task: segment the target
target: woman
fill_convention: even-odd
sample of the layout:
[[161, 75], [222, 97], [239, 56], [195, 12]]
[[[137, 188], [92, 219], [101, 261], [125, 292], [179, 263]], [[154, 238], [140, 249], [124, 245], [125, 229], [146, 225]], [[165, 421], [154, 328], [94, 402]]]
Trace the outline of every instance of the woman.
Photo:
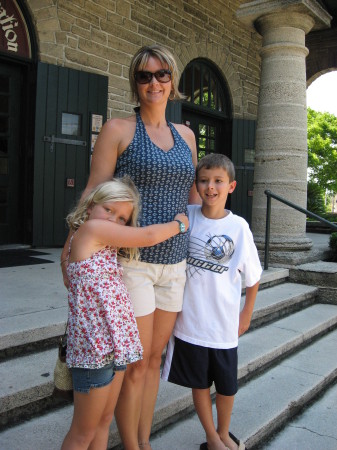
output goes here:
[[[178, 81], [178, 72], [176, 63], [171, 53], [161, 46], [155, 45], [141, 48], [132, 59], [129, 76], [132, 94], [139, 104], [135, 115], [121, 119], [112, 119], [104, 125], [97, 140], [93, 154], [90, 177], [83, 195], [99, 184], [116, 176], [130, 175], [140, 192], [142, 200], [140, 226], [170, 221], [179, 212], [186, 210], [187, 203], [200, 203], [194, 184], [194, 169], [197, 161], [195, 137], [189, 128], [180, 124], [172, 124], [166, 121], [165, 112], [168, 99], [182, 98], [177, 89]], [[185, 277], [185, 263], [188, 235], [181, 234], [161, 244], [145, 249], [140, 249], [140, 261], [130, 261], [122, 258], [124, 279], [131, 296], [144, 353], [143, 360], [128, 366], [116, 410], [116, 420], [125, 450], [151, 449], [149, 438], [159, 384], [161, 356], [173, 328], [177, 314], [181, 310]], [[61, 261], [68, 251], [66, 244]]]

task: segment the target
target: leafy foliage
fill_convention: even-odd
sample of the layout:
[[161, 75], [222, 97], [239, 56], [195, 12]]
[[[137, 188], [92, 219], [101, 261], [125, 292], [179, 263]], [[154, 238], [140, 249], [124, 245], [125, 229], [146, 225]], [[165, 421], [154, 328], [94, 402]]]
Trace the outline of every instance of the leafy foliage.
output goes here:
[[308, 157], [309, 177], [310, 181], [315, 182], [324, 190], [332, 192], [337, 192], [337, 117], [331, 114], [318, 112], [308, 108]]
[[321, 186], [320, 186], [316, 183], [309, 181], [307, 187], [307, 208], [309, 211], [321, 216], [325, 213], [325, 208], [324, 191]]

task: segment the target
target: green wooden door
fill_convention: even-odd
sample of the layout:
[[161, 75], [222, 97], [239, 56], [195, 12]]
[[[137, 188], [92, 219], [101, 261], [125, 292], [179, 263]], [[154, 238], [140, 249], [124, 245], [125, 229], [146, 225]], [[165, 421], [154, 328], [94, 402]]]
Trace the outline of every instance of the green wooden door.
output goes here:
[[0, 244], [11, 244], [20, 242], [21, 238], [21, 232], [20, 225], [22, 224], [23, 198], [20, 194], [21, 167], [20, 162], [20, 149], [22, 130], [20, 127], [20, 111], [21, 69], [13, 65], [0, 63], [0, 68]]
[[96, 134], [92, 130], [91, 123], [93, 115], [101, 116], [103, 124], [106, 120], [108, 87], [108, 77], [47, 64], [39, 63], [37, 77], [36, 116], [34, 158], [33, 246], [63, 246], [68, 231], [65, 224], [65, 218], [67, 214], [79, 198], [86, 184], [90, 168], [91, 146], [91, 136]]
[[236, 174], [237, 186], [235, 190], [231, 195], [231, 208], [234, 213], [245, 218], [250, 225], [251, 221], [252, 212], [253, 190], [254, 167], [255, 145], [255, 139], [256, 121], [251, 120], [235, 119], [233, 121], [232, 140], [232, 160], [235, 166]]

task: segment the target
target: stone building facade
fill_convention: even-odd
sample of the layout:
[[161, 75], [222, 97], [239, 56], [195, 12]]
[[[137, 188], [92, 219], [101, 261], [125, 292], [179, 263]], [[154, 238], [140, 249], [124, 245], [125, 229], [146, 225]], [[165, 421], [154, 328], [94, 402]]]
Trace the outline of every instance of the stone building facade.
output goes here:
[[109, 77], [108, 118], [130, 113], [134, 106], [130, 99], [130, 89], [128, 79], [128, 71], [131, 58], [139, 47], [156, 43], [164, 45], [172, 51], [176, 58], [181, 74], [189, 62], [196, 58], [207, 58], [217, 65], [227, 82], [233, 107], [233, 116], [242, 118], [256, 119], [260, 76], [260, 62], [259, 51], [261, 44], [260, 36], [245, 27], [236, 17], [236, 13], [242, 1], [212, 0], [205, 2], [167, 0], [162, 2], [134, 0], [28, 0], [27, 2], [37, 34], [40, 61], [48, 63], [102, 74]]
[[[208, 151], [224, 152], [234, 160], [239, 182], [231, 207], [251, 223], [257, 244], [263, 249], [266, 205], [264, 190], [269, 189], [305, 208], [306, 204], [306, 59], [307, 55], [306, 36], [325, 30], [334, 33], [330, 28], [332, 18], [325, 6], [330, 4], [330, 0], [261, 0], [250, 2], [239, 0], [164, 0], [160, 2], [139, 0], [0, 0], [0, 78], [9, 82], [9, 103], [17, 107], [19, 114], [2, 111], [9, 118], [0, 132], [0, 212], [1, 244], [27, 243], [39, 246], [61, 245], [66, 232], [63, 217], [84, 187], [90, 168], [91, 150], [99, 128], [95, 129], [93, 122], [131, 114], [135, 105], [131, 100], [128, 72], [131, 59], [136, 50], [143, 45], [158, 43], [168, 47], [175, 55], [182, 78], [182, 86], [189, 86], [192, 95], [179, 105], [171, 105], [168, 119], [189, 124], [196, 133], [197, 145], [201, 155]], [[277, 251], [306, 251], [312, 246], [305, 236], [305, 217], [280, 205], [273, 205], [272, 239], [271, 248]], [[20, 28], [29, 49], [23, 54], [14, 51]], [[215, 108], [205, 104], [204, 91], [220, 98]], [[18, 202], [23, 196], [25, 205], [24, 221], [18, 222]], [[321, 70], [314, 58], [310, 68], [310, 80]], [[17, 173], [17, 181], [13, 181], [10, 171]], [[12, 87], [11, 79], [16, 79], [18, 88]], [[17, 124], [10, 127], [6, 128], [6, 123]]]

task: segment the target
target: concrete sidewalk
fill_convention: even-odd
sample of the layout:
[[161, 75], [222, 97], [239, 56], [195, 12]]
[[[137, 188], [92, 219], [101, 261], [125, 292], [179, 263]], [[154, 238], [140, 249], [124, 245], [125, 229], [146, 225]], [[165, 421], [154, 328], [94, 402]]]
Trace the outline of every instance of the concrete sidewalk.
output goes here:
[[49, 263], [9, 267], [0, 269], [0, 350], [11, 347], [15, 340], [16, 346], [29, 342], [34, 342], [40, 332], [42, 340], [50, 337], [43, 334], [46, 327], [54, 323], [55, 336], [62, 334], [67, 316], [67, 291], [63, 284], [59, 262], [62, 249], [46, 248], [35, 250], [45, 252], [47, 255], [38, 255], [38, 258], [53, 262]]
[[[40, 264], [0, 268], [0, 284], [1, 288], [0, 295], [0, 319], [11, 317], [16, 317], [19, 322], [22, 322], [24, 315], [32, 315], [39, 312], [47, 317], [49, 311], [60, 310], [60, 316], [67, 303], [67, 292], [63, 284], [61, 270], [59, 266], [61, 250], [60, 248], [35, 248], [34, 250], [46, 253], [46, 255], [36, 255], [40, 259], [45, 259], [54, 263]], [[307, 233], [307, 237], [313, 241], [313, 247], [320, 251], [328, 250], [330, 234], [323, 234]]]

